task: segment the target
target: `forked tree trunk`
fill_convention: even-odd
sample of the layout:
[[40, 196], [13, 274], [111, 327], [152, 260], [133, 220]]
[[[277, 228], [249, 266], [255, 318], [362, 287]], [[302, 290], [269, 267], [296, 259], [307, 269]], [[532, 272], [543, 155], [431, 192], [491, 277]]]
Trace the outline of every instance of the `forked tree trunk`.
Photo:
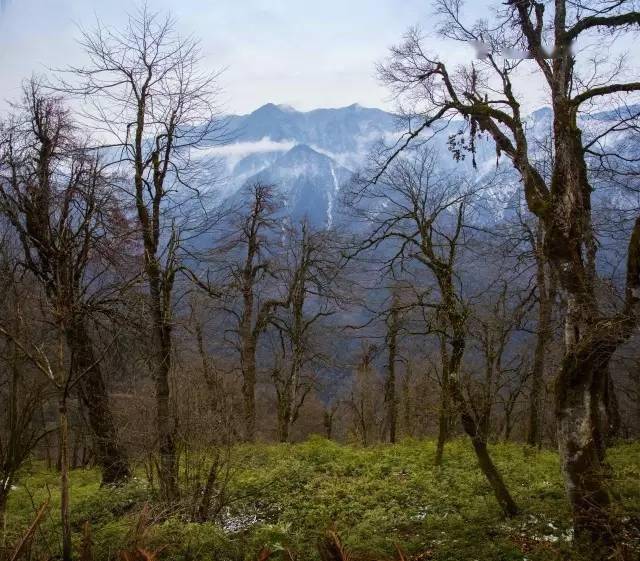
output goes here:
[[96, 462], [102, 470], [102, 485], [123, 483], [131, 475], [125, 453], [119, 444], [117, 432], [110, 406], [107, 392], [99, 363], [96, 359], [92, 343], [82, 320], [77, 318], [66, 331], [66, 337], [67, 343], [72, 352], [75, 374], [74, 379], [78, 380], [79, 395], [86, 409], [89, 423], [93, 436]]
[[[572, 506], [575, 538], [576, 544], [589, 550], [594, 559], [604, 558], [616, 542], [616, 531], [610, 512], [611, 500], [608, 490], [610, 471], [605, 461], [607, 421], [606, 407], [604, 402], [607, 378], [603, 374], [616, 347], [615, 343], [606, 339], [585, 341], [565, 356], [556, 384], [556, 411], [559, 452], [567, 493]], [[599, 554], [593, 547], [603, 547]]]
[[[304, 403], [308, 390], [300, 387], [303, 362], [304, 344], [302, 336], [303, 329], [302, 322], [302, 310], [300, 306], [299, 318], [294, 321], [293, 342], [293, 357], [288, 373], [282, 374], [286, 377], [277, 393], [277, 408], [278, 438], [280, 442], [289, 442], [291, 431], [298, 417], [300, 409]], [[276, 380], [280, 377], [276, 374]], [[299, 314], [294, 311], [295, 316]]]
[[[307, 393], [301, 386], [301, 381], [305, 351], [305, 329], [304, 314], [304, 307], [307, 294], [306, 285], [308, 270], [307, 254], [309, 250], [306, 225], [303, 225], [302, 251], [301, 260], [293, 274], [297, 277], [290, 295], [290, 303], [292, 314], [291, 334], [292, 358], [288, 378], [284, 390], [285, 401], [283, 411], [282, 442], [288, 442], [292, 428], [297, 419]], [[301, 388], [303, 393], [300, 395]]]

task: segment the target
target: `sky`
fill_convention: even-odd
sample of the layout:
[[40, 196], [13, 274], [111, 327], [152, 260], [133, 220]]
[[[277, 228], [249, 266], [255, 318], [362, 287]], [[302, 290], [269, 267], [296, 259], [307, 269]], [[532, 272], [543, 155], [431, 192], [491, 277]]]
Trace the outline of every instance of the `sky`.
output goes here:
[[[268, 102], [290, 105], [301, 111], [321, 107], [341, 107], [356, 103], [370, 107], [393, 108], [388, 91], [376, 80], [375, 65], [386, 56], [391, 45], [399, 42], [407, 28], [418, 23], [428, 32], [433, 20], [429, 0], [147, 0], [152, 10], [174, 13], [180, 33], [201, 39], [206, 64], [213, 70], [224, 69], [221, 80], [223, 106], [228, 113], [247, 113]], [[46, 73], [50, 69], [83, 62], [83, 55], [76, 43], [78, 26], [91, 27], [96, 18], [109, 25], [119, 26], [136, 4], [129, 0], [0, 0], [0, 104], [18, 96], [21, 81], [34, 73]], [[462, 61], [473, 56], [472, 47], [440, 44], [442, 40], [434, 39], [435, 47]]]

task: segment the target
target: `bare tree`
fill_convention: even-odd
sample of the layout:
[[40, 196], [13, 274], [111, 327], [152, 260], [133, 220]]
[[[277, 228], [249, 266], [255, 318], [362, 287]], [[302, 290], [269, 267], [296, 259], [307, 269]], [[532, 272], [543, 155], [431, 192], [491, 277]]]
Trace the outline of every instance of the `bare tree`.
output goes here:
[[206, 275], [189, 272], [191, 279], [210, 296], [220, 303], [221, 308], [235, 321], [235, 327], [226, 331], [232, 334], [232, 345], [238, 350], [242, 382], [244, 429], [244, 439], [252, 442], [256, 436], [256, 397], [258, 344], [274, 315], [276, 309], [289, 307], [291, 295], [279, 281], [279, 264], [274, 237], [277, 227], [277, 216], [280, 206], [274, 186], [258, 182], [243, 188], [222, 214], [220, 222], [223, 226], [221, 236], [216, 245], [203, 259], [208, 268]]
[[313, 389], [314, 379], [304, 370], [317, 366], [323, 355], [314, 343], [314, 328], [322, 319], [332, 315], [333, 283], [338, 270], [337, 258], [333, 257], [327, 232], [313, 232], [308, 222], [304, 219], [300, 224], [290, 227], [284, 250], [283, 276], [282, 280], [287, 292], [288, 307], [279, 307], [278, 312], [272, 315], [270, 322], [277, 332], [279, 344], [275, 344], [272, 377], [277, 394], [278, 438], [282, 443], [288, 441], [291, 429], [309, 392]]
[[388, 316], [387, 323], [386, 344], [388, 353], [387, 370], [384, 387], [384, 398], [386, 413], [385, 427], [390, 443], [395, 443], [397, 438], [398, 411], [397, 382], [396, 368], [399, 354], [398, 349], [398, 337], [400, 329], [400, 307], [398, 290], [392, 290], [392, 301]]
[[[505, 155], [520, 174], [528, 209], [540, 219], [544, 232], [544, 252], [567, 302], [565, 318], [565, 356], [556, 381], [556, 420], [562, 468], [573, 512], [576, 542], [585, 545], [594, 557], [605, 557], [616, 548], [615, 525], [610, 518], [611, 497], [607, 489], [605, 455], [606, 407], [602, 407], [607, 381], [607, 366], [614, 351], [630, 336], [638, 321], [637, 305], [640, 298], [640, 218], [634, 222], [628, 245], [626, 295], [617, 312], [606, 313], [598, 303], [596, 266], [597, 244], [592, 222], [591, 185], [586, 157], [599, 151], [599, 142], [608, 130], [586, 141], [578, 124], [578, 114], [601, 101], [613, 102], [616, 95], [640, 90], [639, 81], [613, 81], [624, 73], [618, 60], [609, 69], [615, 72], [608, 77], [605, 61], [595, 54], [595, 67], [581, 73], [590, 56], [588, 49], [576, 49], [596, 34], [600, 34], [599, 50], [606, 32], [614, 44], [624, 32], [632, 31], [640, 22], [640, 14], [634, 2], [585, 1], [577, 2], [558, 0], [551, 5], [533, 0], [512, 0], [497, 10], [495, 22], [466, 23], [459, 0], [439, 0], [434, 4], [442, 20], [440, 32], [450, 40], [484, 43], [487, 52], [482, 60], [452, 72], [443, 59], [427, 53], [417, 29], [409, 32], [403, 45], [393, 49], [390, 62], [381, 67], [381, 76], [406, 104], [405, 115], [413, 115], [410, 131], [381, 160], [380, 177], [389, 162], [419, 137], [430, 135], [439, 121], [459, 114], [468, 122], [466, 145], [473, 153], [477, 136], [482, 133], [493, 139], [499, 156]], [[535, 69], [549, 91], [553, 123], [553, 167], [549, 182], [544, 180], [532, 157], [514, 81], [519, 67]], [[499, 56], [505, 49], [528, 51], [527, 62]], [[614, 131], [636, 116], [628, 110]]]
[[63, 82], [62, 89], [83, 97], [87, 107], [87, 116], [107, 142], [115, 163], [125, 176], [121, 186], [135, 203], [139, 237], [143, 247], [143, 269], [148, 285], [150, 313], [149, 333], [152, 343], [150, 362], [156, 390], [156, 426], [160, 459], [159, 472], [163, 495], [170, 500], [179, 495], [177, 456], [169, 381], [172, 369], [173, 338], [172, 333], [173, 296], [179, 263], [179, 251], [182, 238], [197, 220], [187, 214], [196, 211], [197, 206], [189, 203], [200, 195], [197, 173], [201, 171], [193, 151], [220, 142], [225, 133], [216, 107], [217, 75], [202, 71], [199, 45], [196, 40], [180, 37], [170, 16], [163, 17], [143, 7], [129, 17], [127, 25], [122, 31], [106, 29], [99, 24], [93, 31], [82, 31], [81, 46], [89, 57], [88, 65], [68, 69], [72, 80]]
[[14, 119], [5, 127], [0, 156], [0, 210], [18, 234], [23, 254], [22, 265], [41, 283], [57, 325], [72, 353], [72, 367], [76, 372], [85, 371], [78, 384], [81, 398], [87, 408], [89, 423], [95, 438], [96, 460], [101, 469], [104, 484], [120, 483], [128, 477], [130, 472], [125, 454], [119, 444], [105, 384], [90, 336], [88, 322], [92, 313], [113, 296], [113, 289], [106, 277], [113, 274], [119, 244], [122, 249], [122, 218], [119, 207], [105, 175], [101, 173], [98, 160], [87, 152], [80, 140], [75, 135], [74, 124], [59, 98], [45, 95], [36, 80], [25, 84], [23, 103]]
[[329, 405], [324, 408], [323, 415], [323, 427], [325, 431], [325, 437], [330, 440], [334, 437], [334, 426], [335, 416], [338, 410], [340, 403], [339, 401], [335, 401]]
[[[47, 397], [45, 384], [38, 373], [33, 373], [29, 363], [22, 354], [19, 347], [12, 338], [5, 336], [6, 344], [1, 347], [0, 356], [0, 438], [0, 551], [5, 547], [6, 508], [8, 499], [13, 486], [18, 483], [21, 468], [39, 443], [47, 433], [46, 428], [37, 416]], [[4, 296], [0, 303], [0, 309], [3, 319], [0, 333], [4, 330], [13, 334], [17, 339], [25, 339], [24, 331], [34, 329], [30, 322], [25, 321], [22, 302], [28, 302], [35, 295], [20, 280], [14, 266], [15, 260], [9, 249], [12, 245], [9, 235], [5, 234], [2, 238], [0, 253], [0, 291]]]
[[256, 424], [256, 388], [257, 374], [256, 355], [259, 338], [263, 334], [276, 307], [288, 305], [286, 301], [277, 297], [273, 298], [267, 297], [256, 302], [255, 288], [264, 277], [273, 273], [272, 262], [269, 258], [268, 237], [274, 225], [274, 213], [276, 209], [275, 195], [272, 186], [257, 184], [249, 189], [251, 196], [249, 211], [242, 221], [240, 243], [246, 245], [246, 252], [240, 269], [233, 272], [242, 300], [241, 311], [238, 317], [238, 330], [241, 366], [243, 381], [242, 389], [244, 400], [245, 438], [250, 441], [255, 440]]
[[513, 516], [518, 513], [518, 509], [489, 454], [485, 436], [462, 389], [460, 377], [467, 336], [467, 324], [468, 310], [458, 280], [457, 264], [465, 233], [465, 212], [470, 193], [465, 191], [464, 182], [457, 178], [446, 177], [436, 169], [433, 153], [429, 150], [420, 150], [387, 166], [375, 184], [367, 180], [356, 186], [351, 203], [374, 207], [375, 212], [366, 211], [373, 221], [373, 230], [359, 251], [390, 244], [387, 266], [392, 270], [407, 268], [419, 264], [432, 276], [437, 292], [436, 303], [432, 305], [446, 341], [446, 362], [443, 366], [443, 388], [447, 387], [465, 431], [470, 437], [481, 468], [491, 485], [497, 500], [506, 515]]
[[351, 394], [346, 401], [352, 415], [354, 432], [359, 438], [364, 447], [372, 444], [374, 431], [380, 420], [376, 414], [378, 402], [375, 398], [377, 393], [376, 372], [373, 362], [378, 349], [375, 345], [365, 343], [361, 347], [353, 379]]
[[527, 379], [523, 368], [524, 356], [515, 354], [510, 348], [513, 344], [513, 336], [522, 326], [524, 319], [531, 307], [532, 293], [528, 290], [521, 290], [513, 280], [504, 278], [498, 280], [473, 306], [470, 311], [469, 331], [481, 357], [482, 371], [470, 381], [470, 392], [476, 395], [469, 400], [485, 441], [491, 437], [494, 413], [501, 395], [506, 392], [508, 396], [504, 400], [504, 409], [506, 432], [510, 434], [513, 409], [515, 401], [522, 391]]
[[[23, 361], [30, 364], [39, 373], [41, 380], [46, 382], [53, 390], [57, 404], [59, 465], [60, 515], [62, 545], [61, 558], [65, 561], [72, 561], [71, 499], [70, 478], [69, 411], [69, 402], [71, 394], [83, 381], [88, 376], [93, 375], [94, 368], [102, 361], [111, 346], [107, 345], [102, 355], [96, 356], [93, 364], [80, 366], [76, 360], [73, 348], [67, 353], [65, 347], [66, 334], [63, 321], [59, 318], [64, 318], [64, 311], [53, 307], [61, 302], [49, 303], [49, 310], [53, 318], [53, 329], [47, 334], [42, 333], [35, 339], [19, 325], [14, 329], [9, 326], [0, 325], [0, 332], [19, 352]], [[18, 418], [16, 408], [19, 396], [15, 394], [10, 408], [14, 410], [9, 415], [9, 423], [19, 421], [27, 424], [20, 428], [20, 437], [27, 437], [18, 447], [10, 442], [6, 452], [13, 454], [18, 453], [26, 446], [35, 444], [34, 437], [30, 435], [29, 424], [33, 416], [32, 405], [27, 405]], [[18, 461], [19, 457], [7, 455], [6, 460]], [[19, 376], [14, 372], [13, 383], [19, 382]], [[14, 425], [10, 434], [19, 428]]]

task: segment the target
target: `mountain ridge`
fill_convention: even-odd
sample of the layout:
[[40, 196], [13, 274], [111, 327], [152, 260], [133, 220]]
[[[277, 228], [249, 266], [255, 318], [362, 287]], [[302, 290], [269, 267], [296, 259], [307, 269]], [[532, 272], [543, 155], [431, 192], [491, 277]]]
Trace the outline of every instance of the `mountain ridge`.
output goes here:
[[[228, 180], [226, 197], [251, 182], [263, 181], [279, 186], [291, 215], [298, 217], [306, 215], [319, 227], [333, 226], [339, 191], [352, 175], [366, 164], [367, 158], [377, 144], [394, 142], [404, 130], [397, 116], [380, 108], [372, 108], [354, 104], [337, 108], [321, 108], [302, 112], [288, 105], [269, 102], [246, 115], [230, 115], [228, 125], [233, 141], [219, 150], [218, 154], [225, 163]], [[471, 157], [463, 151], [461, 161], [455, 161], [450, 152], [449, 137], [460, 133], [467, 125], [463, 120], [449, 121], [445, 128], [430, 142], [442, 168], [466, 174], [475, 184], [489, 180], [506, 156], [497, 154], [492, 140], [481, 137], [477, 139], [475, 159], [477, 165], [473, 166]], [[500, 221], [518, 191], [519, 178], [510, 165], [504, 168], [500, 184], [487, 190], [484, 203], [489, 209], [487, 216]], [[552, 113], [549, 107], [543, 106], [525, 116], [527, 134], [534, 141], [531, 146], [544, 144], [552, 124]], [[605, 128], [608, 121], [619, 116], [620, 111], [631, 112], [633, 108], [618, 108], [581, 117], [586, 138]]]

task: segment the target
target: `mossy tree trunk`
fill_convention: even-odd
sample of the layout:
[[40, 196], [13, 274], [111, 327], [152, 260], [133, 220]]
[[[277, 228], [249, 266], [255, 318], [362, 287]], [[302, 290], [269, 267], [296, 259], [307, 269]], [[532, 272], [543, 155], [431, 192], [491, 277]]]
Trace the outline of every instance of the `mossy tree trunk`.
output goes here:
[[396, 371], [396, 364], [398, 352], [399, 314], [399, 305], [397, 293], [394, 290], [392, 306], [389, 315], [387, 333], [387, 344], [388, 354], [387, 373], [384, 386], [384, 396], [386, 423], [386, 430], [388, 437], [389, 443], [395, 443], [397, 438], [398, 401], [396, 393], [397, 380]]
[[441, 390], [440, 397], [438, 425], [438, 432], [435, 461], [436, 466], [442, 465], [445, 445], [449, 437], [451, 418], [450, 389], [449, 358], [445, 336], [440, 335], [440, 341], [441, 371], [442, 371], [440, 389]]
[[80, 398], [85, 406], [89, 423], [94, 439], [95, 459], [102, 472], [102, 485], [118, 484], [123, 482], [131, 475], [126, 456], [119, 443], [115, 424], [109, 403], [108, 395], [99, 362], [95, 356], [93, 345], [84, 322], [82, 318], [75, 318], [66, 330], [66, 340], [72, 354]]

